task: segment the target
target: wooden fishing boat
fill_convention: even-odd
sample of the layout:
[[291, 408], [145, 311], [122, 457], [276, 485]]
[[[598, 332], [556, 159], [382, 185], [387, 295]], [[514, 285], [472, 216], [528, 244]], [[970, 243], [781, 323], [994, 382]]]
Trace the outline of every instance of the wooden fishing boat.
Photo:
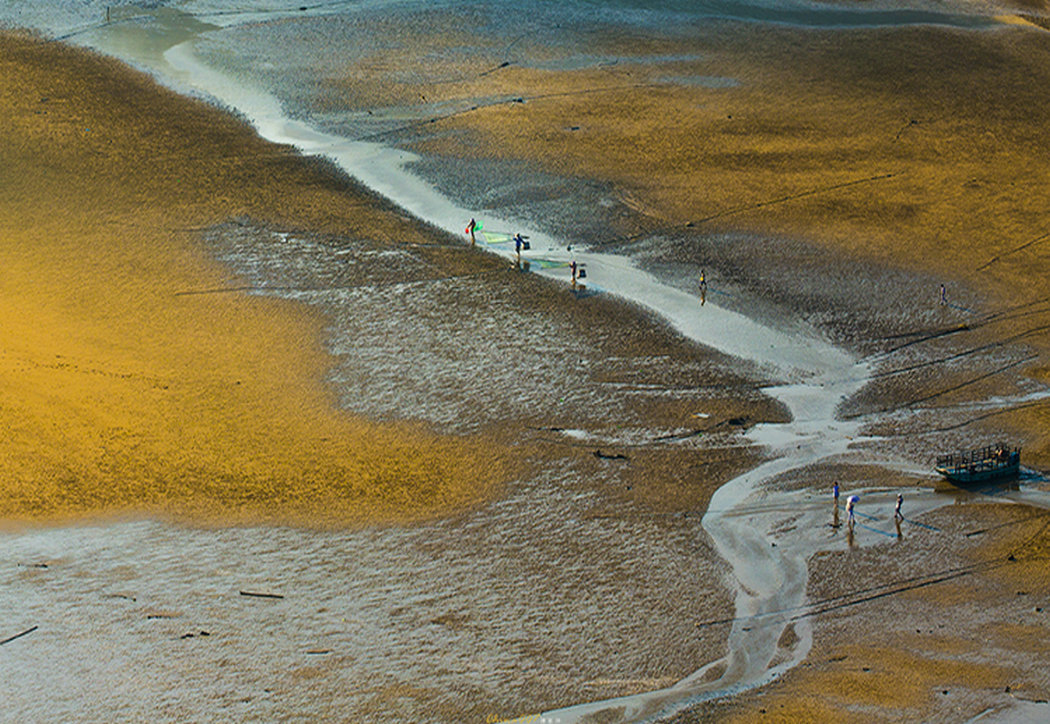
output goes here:
[[1020, 447], [1013, 448], [1001, 443], [982, 448], [945, 455], [938, 457], [935, 471], [951, 481], [961, 483], [969, 483], [1002, 478], [1015, 477], [1020, 473]]

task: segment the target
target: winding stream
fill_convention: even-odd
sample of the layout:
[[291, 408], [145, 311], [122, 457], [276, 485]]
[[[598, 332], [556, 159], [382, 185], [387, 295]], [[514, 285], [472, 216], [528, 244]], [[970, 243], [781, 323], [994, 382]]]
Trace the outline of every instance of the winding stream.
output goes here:
[[[621, 256], [577, 251], [572, 256], [587, 267], [589, 278], [604, 291], [645, 306], [671, 323], [680, 333], [701, 344], [750, 361], [792, 383], [764, 390], [789, 408], [791, 422], [759, 426], [750, 433], [754, 442], [767, 448], [773, 459], [724, 485], [714, 494], [702, 523], [719, 553], [732, 566], [737, 618], [789, 610], [804, 604], [810, 546], [799, 549], [771, 546], [767, 527], [740, 513], [748, 507], [748, 499], [767, 479], [846, 451], [860, 424], [836, 421], [835, 407], [866, 384], [868, 368], [814, 334], [787, 334], [710, 303], [701, 308], [697, 297], [662, 283]], [[405, 170], [414, 159], [413, 154], [371, 143], [355, 142], [320, 132], [285, 116], [275, 97], [247, 88], [195, 59], [192, 40], [182, 41], [160, 54], [156, 48], [139, 53], [138, 60], [182, 87], [196, 89], [245, 114], [264, 138], [332, 159], [350, 175], [418, 217], [456, 234], [473, 212], [456, 206], [427, 183]], [[626, 698], [587, 704], [546, 714], [552, 721], [571, 722], [605, 709], [623, 709], [623, 719], [634, 720], [660, 714], [676, 703], [716, 697], [761, 685], [804, 658], [812, 641], [807, 623], [796, 624], [796, 640], [779, 664], [772, 666], [789, 614], [783, 614], [779, 623], [747, 628], [736, 622], [728, 635], [728, 653], [724, 660], [713, 662], [672, 687]], [[569, 260], [563, 244], [538, 231], [496, 218], [486, 218], [488, 227], [513, 228], [529, 237], [534, 250], [528, 256], [556, 262]], [[537, 272], [568, 282], [568, 269], [548, 266]], [[510, 245], [496, 245], [492, 251], [513, 258]], [[722, 674], [711, 681], [708, 673], [721, 666]]]
[[[835, 419], [838, 404], [858, 392], [869, 381], [869, 366], [810, 332], [786, 333], [709, 303], [701, 308], [697, 297], [663, 283], [624, 257], [579, 251], [572, 256], [588, 268], [588, 281], [604, 291], [649, 308], [694, 342], [752, 362], [788, 383], [764, 389], [789, 409], [791, 422], [756, 426], [749, 434], [753, 442], [765, 448], [771, 460], [726, 483], [714, 495], [701, 522], [717, 550], [731, 568], [736, 610], [728, 635], [726, 657], [710, 663], [671, 687], [623, 698], [594, 702], [543, 714], [552, 722], [575, 722], [600, 712], [618, 712], [622, 720], [636, 721], [662, 716], [679, 706], [764, 685], [805, 658], [812, 643], [811, 630], [806, 620], [790, 622], [791, 614], [805, 603], [808, 557], [826, 541], [825, 510], [799, 513], [796, 503], [807, 503], [797, 494], [778, 494], [779, 505], [762, 515], [748, 510], [764, 483], [786, 472], [848, 453], [863, 423]], [[294, 146], [306, 154], [327, 156], [352, 176], [417, 217], [457, 234], [474, 212], [457, 206], [405, 168], [415, 157], [404, 151], [326, 134], [286, 117], [275, 97], [247, 87], [198, 61], [194, 53], [195, 27], [173, 21], [166, 31], [131, 40], [118, 25], [98, 31], [91, 44], [105, 52], [137, 62], [181, 89], [197, 90], [246, 115], [264, 139]], [[570, 259], [563, 242], [509, 220], [486, 218], [486, 226], [515, 229], [531, 238], [532, 258], [560, 263]], [[774, 545], [771, 531], [781, 522], [799, 514], [805, 517], [797, 545]], [[551, 265], [536, 272], [567, 282], [568, 269]], [[492, 251], [513, 259], [510, 245], [495, 245]], [[762, 616], [763, 625], [747, 626], [743, 618]], [[794, 636], [784, 635], [790, 625]]]

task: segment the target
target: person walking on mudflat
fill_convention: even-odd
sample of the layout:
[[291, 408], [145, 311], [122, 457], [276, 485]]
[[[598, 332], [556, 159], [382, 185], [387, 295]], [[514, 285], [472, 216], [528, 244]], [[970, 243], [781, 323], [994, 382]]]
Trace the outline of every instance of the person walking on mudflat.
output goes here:
[[700, 291], [701, 301], [701, 306], [705, 305], [706, 299], [707, 288], [706, 277], [706, 273], [702, 268], [700, 275], [699, 287]]
[[570, 262], [571, 278], [571, 286], [574, 291], [577, 287], [577, 269], [578, 269], [576, 260], [575, 259]]
[[943, 282], [940, 286], [940, 305], [948, 305], [946, 294], [946, 288]]
[[902, 509], [903, 499], [903, 495], [900, 493], [898, 493], [896, 498], [895, 507], [895, 519], [903, 519]]
[[476, 222], [474, 218], [471, 218], [467, 226], [466, 231], [470, 234], [472, 246], [476, 245], [475, 232], [476, 226]]
[[515, 243], [516, 261], [517, 266], [520, 268], [521, 258], [521, 251], [523, 242], [523, 238], [519, 232], [515, 234], [513, 238]]
[[848, 517], [847, 522], [850, 529], [854, 528], [855, 522], [855, 514], [854, 509], [855, 505], [859, 500], [859, 496], [855, 495], [851, 495], [847, 500], [846, 505], [846, 509]]

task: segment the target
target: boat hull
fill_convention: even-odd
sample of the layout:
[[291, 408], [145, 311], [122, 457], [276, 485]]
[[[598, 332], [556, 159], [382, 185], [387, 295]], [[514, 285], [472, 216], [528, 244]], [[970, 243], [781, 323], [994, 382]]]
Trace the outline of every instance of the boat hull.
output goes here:
[[979, 462], [967, 466], [951, 467], [935, 467], [936, 472], [952, 482], [968, 483], [1005, 478], [1017, 477], [1020, 471], [1019, 454], [1014, 454], [1006, 461], [1001, 463]]

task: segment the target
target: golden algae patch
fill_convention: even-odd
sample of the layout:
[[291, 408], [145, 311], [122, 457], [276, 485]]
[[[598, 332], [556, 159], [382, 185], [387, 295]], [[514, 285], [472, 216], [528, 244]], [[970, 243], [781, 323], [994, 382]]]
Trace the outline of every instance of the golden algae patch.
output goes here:
[[[1019, 435], [1026, 435], [1030, 430], [1050, 431], [1050, 403], [1029, 403], [1014, 411], [998, 416], [997, 420], [1008, 429], [1016, 430]], [[1040, 470], [1050, 469], [1050, 437], [1045, 435], [1028, 443], [1024, 448], [1022, 454], [1022, 461], [1024, 465]], [[1044, 366], [1027, 371], [1030, 376], [1045, 385], [1050, 385], [1050, 369]], [[1034, 344], [1043, 340], [1032, 340]]]
[[[1025, 505], [1003, 506], [984, 512], [981, 522], [971, 533], [980, 537], [982, 543], [979, 553], [972, 555], [975, 560], [997, 562], [985, 574], [1007, 598], [1017, 596], [1017, 600], [1027, 600], [1028, 594], [1034, 594], [1033, 605], [1041, 608], [1045, 601], [1039, 594], [1050, 586], [1050, 567], [1046, 564], [1050, 556], [1050, 513], [1042, 509]], [[1042, 615], [1035, 618], [1041, 624], [1046, 622]], [[1048, 631], [1043, 632], [1046, 640]]]
[[862, 721], [922, 718], [921, 714], [934, 698], [953, 694], [956, 689], [970, 690], [1002, 687], [1011, 680], [1007, 671], [998, 666], [960, 661], [938, 655], [919, 655], [905, 649], [850, 645], [836, 647], [830, 654], [828, 662], [820, 666], [805, 666], [788, 671], [783, 680], [784, 685], [768, 690], [762, 695], [744, 695], [744, 701], [729, 705], [729, 714], [719, 719], [731, 722], [766, 721]]
[[991, 665], [966, 662], [935, 655], [921, 655], [896, 649], [846, 647], [849, 658], [841, 664], [828, 667], [828, 671], [812, 674], [839, 700], [846, 704], [905, 709], [935, 695], [935, 690], [959, 686], [973, 688], [1000, 687], [1010, 680], [1007, 670]]
[[[441, 126], [472, 131], [471, 135], [443, 135], [426, 146], [446, 153], [519, 157], [584, 176], [613, 180], [631, 193], [661, 223], [768, 229], [802, 234], [880, 260], [900, 261], [989, 282], [990, 290], [1021, 297], [1009, 281], [1020, 276], [1043, 289], [1045, 281], [1029, 266], [1048, 263], [1037, 247], [977, 276], [975, 268], [1043, 231], [1046, 218], [1030, 185], [1050, 173], [1034, 151], [1047, 146], [1041, 120], [1028, 111], [1039, 103], [1032, 77], [1045, 75], [1050, 47], [1043, 35], [1019, 29], [977, 34], [938, 28], [879, 29], [838, 33], [786, 28], [748, 29], [751, 35], [728, 33], [684, 41], [614, 38], [594, 51], [620, 57], [619, 63], [568, 72], [511, 66], [464, 83], [435, 85], [430, 92], [482, 97], [514, 95], [525, 102], [500, 104], [443, 120]], [[725, 76], [739, 82], [729, 88], [673, 83], [673, 77]], [[647, 64], [644, 57], [675, 54], [679, 60]]]
[[323, 317], [297, 303], [235, 292], [195, 293], [242, 286], [204, 252], [198, 231], [241, 214], [268, 223], [354, 234], [381, 224], [390, 241], [428, 242], [421, 228], [392, 215], [384, 205], [347, 187], [336, 175], [257, 138], [243, 124], [207, 106], [177, 97], [107, 59], [31, 39], [4, 35], [0, 41], [0, 111], [6, 132], [0, 142], [0, 270], [0, 464], [0, 507], [6, 520], [52, 520], [121, 512], [157, 514], [204, 522], [280, 521], [324, 525], [414, 519], [450, 512], [483, 501], [505, 475], [502, 447], [491, 440], [442, 437], [414, 424], [380, 425], [337, 411], [323, 382], [330, 361], [321, 344]]
[[[400, 86], [404, 102], [424, 94], [430, 103], [476, 98], [480, 107], [439, 120], [435, 130], [458, 129], [467, 133], [442, 133], [419, 143], [424, 149], [457, 155], [526, 159], [557, 171], [614, 182], [659, 223], [795, 232], [871, 258], [901, 262], [983, 283], [989, 291], [1027, 300], [1045, 288], [1047, 258], [1038, 245], [1012, 256], [1005, 253], [1044, 231], [1046, 216], [1033, 189], [1050, 174], [1040, 159], [1048, 144], [1041, 119], [1029, 111], [1040, 103], [1037, 79], [1049, 75], [1050, 46], [1044, 34], [1018, 28], [979, 33], [932, 27], [888, 28], [842, 32], [748, 26], [746, 31], [727, 31], [684, 39], [616, 35], [588, 38], [591, 53], [618, 59], [573, 70], [549, 70], [535, 58], [498, 67], [498, 48], [486, 73], [476, 58], [429, 77], [419, 69], [420, 84]], [[358, 67], [353, 88], [381, 82], [383, 76]], [[689, 84], [675, 78], [725, 77], [736, 84]], [[418, 42], [439, 47], [442, 39], [428, 36]], [[974, 269], [998, 256], [1000, 260], [979, 274]]]

